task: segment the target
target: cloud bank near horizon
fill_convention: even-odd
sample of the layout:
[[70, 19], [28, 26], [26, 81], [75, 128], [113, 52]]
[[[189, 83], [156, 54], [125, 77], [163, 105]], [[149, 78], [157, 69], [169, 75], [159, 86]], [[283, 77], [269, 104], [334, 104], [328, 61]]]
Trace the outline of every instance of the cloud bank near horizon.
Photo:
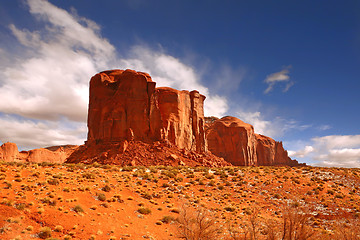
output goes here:
[[[228, 109], [227, 99], [223, 96], [213, 94], [201, 82], [201, 77], [196, 72], [193, 67], [186, 64], [179, 59], [169, 55], [165, 51], [152, 49], [146, 46], [138, 45], [133, 46], [129, 52], [122, 53], [126, 58], [117, 57], [116, 49], [108, 40], [102, 37], [100, 33], [101, 27], [91, 20], [76, 15], [43, 0], [27, 0], [28, 10], [38, 21], [44, 24], [43, 28], [33, 31], [26, 29], [21, 29], [13, 24], [8, 27], [18, 42], [16, 47], [23, 49], [22, 54], [13, 54], [4, 48], [0, 51], [9, 56], [16, 55], [13, 59], [1, 58], [0, 108], [2, 125], [12, 130], [6, 132], [0, 132], [0, 136], [3, 141], [13, 141], [18, 143], [20, 148], [34, 148], [65, 143], [74, 144], [82, 144], [86, 133], [85, 124], [87, 115], [88, 93], [88, 83], [91, 76], [100, 71], [113, 68], [132, 69], [148, 72], [157, 83], [157, 86], [167, 86], [184, 90], [198, 90], [207, 97], [204, 110], [206, 114], [219, 117], [225, 114]], [[66, 121], [68, 126], [75, 126], [81, 131], [64, 131], [63, 121]], [[29, 136], [36, 136], [47, 140], [41, 141], [30, 141]], [[52, 134], [44, 133], [47, 127]], [[27, 137], [29, 141], [20, 140]], [[75, 138], [73, 134], [77, 134]]]
[[289, 151], [289, 156], [300, 160], [303, 158], [309, 158], [313, 160], [312, 165], [316, 166], [333, 167], [351, 167], [358, 168], [360, 165], [360, 135], [328, 135], [330, 136], [318, 137], [312, 138], [310, 143], [307, 144], [302, 148], [296, 151]]

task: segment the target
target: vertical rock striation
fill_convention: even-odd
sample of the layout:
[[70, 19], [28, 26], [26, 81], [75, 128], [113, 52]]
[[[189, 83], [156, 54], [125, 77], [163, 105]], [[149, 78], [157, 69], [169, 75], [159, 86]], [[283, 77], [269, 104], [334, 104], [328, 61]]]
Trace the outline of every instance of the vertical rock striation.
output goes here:
[[[206, 152], [206, 146], [204, 128], [204, 120], [203, 103], [206, 97], [195, 91], [181, 91], [167, 87], [155, 88], [156, 83], [151, 78], [148, 74], [131, 70], [113, 70], [109, 71], [105, 71], [95, 75], [90, 82], [90, 96], [88, 116], [88, 136], [87, 145], [108, 142], [120, 142], [124, 140], [133, 140], [147, 142], [166, 141], [182, 149], [191, 150], [195, 150], [199, 152]], [[130, 132], [131, 139], [128, 138]]]
[[209, 150], [217, 156], [222, 157], [227, 161], [234, 165], [241, 166], [260, 166], [283, 165], [294, 166], [299, 165], [297, 161], [289, 158], [286, 150], [284, 150], [282, 143], [278, 142], [271, 138], [263, 135], [255, 134], [253, 126], [244, 122], [237, 118], [228, 116], [220, 119], [213, 118], [207, 118], [206, 136]]
[[227, 161], [234, 165], [241, 166], [246, 166], [257, 165], [256, 143], [256, 139], [254, 133], [254, 129], [252, 125], [245, 123], [239, 119], [229, 116], [227, 116], [213, 122], [210, 127], [206, 130], [206, 134], [208, 145], [209, 150], [215, 155], [223, 158]]

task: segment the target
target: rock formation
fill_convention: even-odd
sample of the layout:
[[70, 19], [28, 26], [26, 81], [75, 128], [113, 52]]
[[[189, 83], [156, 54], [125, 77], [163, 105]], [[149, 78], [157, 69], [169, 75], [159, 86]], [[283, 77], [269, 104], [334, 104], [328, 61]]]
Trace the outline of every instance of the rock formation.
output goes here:
[[56, 163], [64, 163], [71, 154], [76, 150], [78, 146], [70, 145], [50, 147], [51, 148], [42, 148], [19, 152], [16, 144], [8, 142], [1, 145], [0, 150], [0, 161], [11, 162], [15, 161], [18, 162], [26, 162], [39, 163], [43, 162]]
[[210, 127], [207, 129], [206, 134], [208, 145], [209, 150], [215, 155], [223, 158], [227, 161], [234, 165], [241, 166], [246, 166], [257, 165], [256, 140], [253, 126], [242, 121], [234, 117], [228, 116], [223, 118], [212, 123]]
[[228, 116], [220, 119], [213, 118], [206, 118], [206, 134], [209, 150], [215, 155], [223, 158], [227, 161], [234, 165], [241, 166], [256, 166], [285, 165], [294, 166], [298, 165], [298, 162], [288, 157], [288, 153], [283, 147], [281, 142], [278, 142], [269, 137], [257, 134], [254, 133], [254, 129], [252, 125], [245, 123], [237, 118]]
[[80, 147], [67, 159], [68, 163], [82, 162], [86, 163], [99, 162], [107, 164], [130, 165], [181, 165], [219, 167], [231, 164], [207, 151], [204, 128], [204, 120], [203, 103], [206, 98], [197, 91], [181, 91], [167, 87], [156, 88], [154, 83], [148, 74], [131, 70], [111, 70], [96, 74], [90, 81], [90, 97], [88, 115], [88, 138], [85, 145]]
[[206, 151], [204, 128], [204, 123], [203, 102], [206, 97], [195, 91], [180, 91], [170, 88], [155, 88], [156, 83], [151, 78], [148, 74], [131, 70], [113, 70], [109, 71], [105, 71], [95, 75], [90, 82], [90, 96], [88, 116], [88, 136], [87, 145], [103, 142], [120, 142], [124, 140], [133, 140], [147, 142], [152, 142], [164, 140], [180, 148], [202, 152]]
[[130, 165], [180, 165], [218, 167], [227, 166], [231, 164], [241, 166], [266, 165], [297, 165], [297, 161], [289, 159], [287, 152], [283, 148], [282, 143], [265, 136], [254, 134], [254, 127], [234, 117], [226, 117], [219, 119], [213, 117], [207, 118], [205, 123], [203, 107], [205, 97], [197, 91], [181, 91], [166, 87], [156, 88], [156, 84], [147, 73], [130, 70], [111, 70], [101, 72], [92, 77], [90, 81], [90, 94], [88, 114], [88, 138], [84, 145], [43, 148], [19, 152], [17, 146], [11, 143], [5, 143], [0, 148], [0, 160], [9, 161], [48, 162], [61, 163], [65, 162], [74, 163], [80, 162], [87, 163], [97, 162], [107, 164]]

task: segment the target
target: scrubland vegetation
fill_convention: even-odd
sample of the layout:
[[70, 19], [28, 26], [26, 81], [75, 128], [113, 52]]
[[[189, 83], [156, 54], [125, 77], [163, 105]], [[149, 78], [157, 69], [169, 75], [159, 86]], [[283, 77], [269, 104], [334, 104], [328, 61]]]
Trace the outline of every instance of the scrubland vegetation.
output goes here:
[[0, 239], [178, 239], [205, 240], [218, 239], [230, 240], [249, 239], [276, 239], [294, 240], [317, 239], [360, 239], [360, 169], [353, 169], [302, 167], [298, 168], [282, 167], [228, 167], [224, 168], [186, 167], [143, 166], [125, 167], [95, 164], [91, 165], [77, 164], [45, 164], [0, 163]]

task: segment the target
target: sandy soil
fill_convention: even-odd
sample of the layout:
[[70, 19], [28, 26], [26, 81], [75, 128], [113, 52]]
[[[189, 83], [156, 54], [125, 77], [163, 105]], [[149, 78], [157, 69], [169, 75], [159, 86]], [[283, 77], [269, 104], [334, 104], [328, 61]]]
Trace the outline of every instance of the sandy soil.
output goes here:
[[[228, 224], [238, 225], [245, 220], [253, 209], [258, 209], [261, 218], [280, 221], [284, 206], [294, 204], [306, 209], [311, 215], [311, 225], [316, 231], [330, 232], [335, 222], [360, 217], [360, 169], [321, 168], [305, 167], [298, 168], [282, 167], [227, 167], [223, 168], [187, 167], [145, 167], [141, 166], [127, 167], [94, 164], [90, 165], [78, 164], [32, 164], [0, 163], [0, 239], [40, 239], [42, 227], [50, 227], [51, 238], [60, 239], [179, 239], [178, 224], [174, 221], [162, 221], [167, 215], [175, 219], [180, 215], [184, 207], [191, 209], [209, 209], [218, 222], [225, 229]], [[222, 239], [229, 239], [225, 230]]]

